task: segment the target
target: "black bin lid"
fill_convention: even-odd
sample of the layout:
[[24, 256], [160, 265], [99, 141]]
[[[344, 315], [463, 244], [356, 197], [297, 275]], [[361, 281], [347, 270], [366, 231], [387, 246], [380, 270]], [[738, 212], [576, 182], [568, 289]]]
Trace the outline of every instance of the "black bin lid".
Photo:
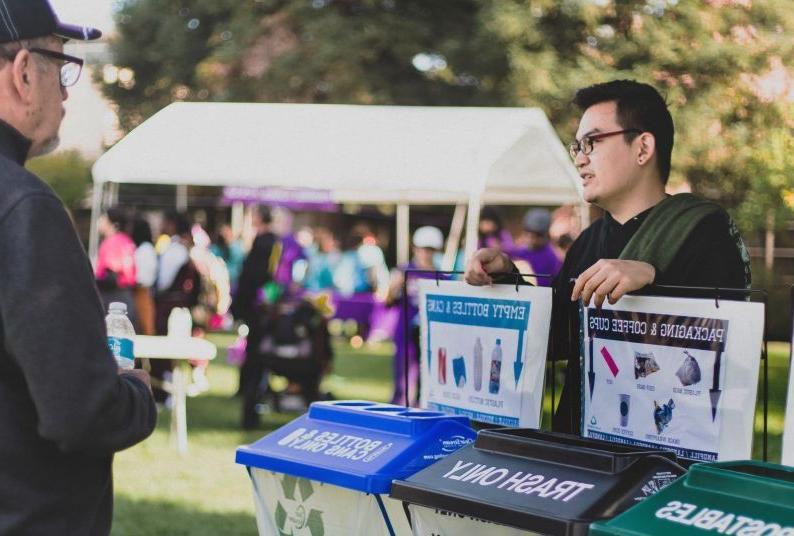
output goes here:
[[394, 482], [391, 493], [393, 498], [413, 504], [456, 513], [526, 530], [556, 535], [585, 535], [591, 522], [615, 516], [670, 483], [686, 471], [676, 463], [675, 455], [667, 451], [620, 445], [571, 435], [525, 429], [492, 429], [479, 432], [476, 442], [419, 472], [406, 480]]

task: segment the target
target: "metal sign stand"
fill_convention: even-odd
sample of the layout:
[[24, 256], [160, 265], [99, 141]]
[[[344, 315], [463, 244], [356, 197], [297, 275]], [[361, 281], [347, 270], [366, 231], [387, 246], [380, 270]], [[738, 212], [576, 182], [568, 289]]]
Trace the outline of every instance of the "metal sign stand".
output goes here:
[[[666, 285], [651, 285], [643, 289], [642, 295], [668, 291], [666, 297], [694, 297], [701, 298], [714, 297], [715, 305], [719, 309], [719, 300], [729, 296], [743, 296], [748, 299], [759, 295], [764, 306], [764, 327], [762, 353], [763, 429], [762, 442], [763, 461], [768, 461], [768, 417], [769, 395], [768, 372], [768, 292], [764, 289], [745, 289]], [[405, 392], [405, 405], [410, 408], [409, 389], [409, 351], [408, 347], [410, 332], [408, 313], [408, 281], [411, 276], [422, 276], [426, 279], [435, 279], [437, 283], [443, 278], [447, 279], [457, 276], [463, 275], [463, 271], [440, 271], [407, 269], [403, 271], [402, 295], [403, 335], [405, 343], [403, 349]], [[547, 379], [547, 386], [544, 390], [544, 400], [550, 385], [551, 407], [551, 424], [553, 429], [556, 406], [556, 348], [550, 343], [547, 358], [551, 357], [551, 377]], [[490, 274], [493, 279], [502, 283], [514, 282], [516, 289], [524, 283], [523, 277], [552, 277], [547, 274], [519, 273], [498, 273]], [[792, 286], [792, 319], [794, 322], [794, 286]], [[555, 339], [550, 332], [550, 342]], [[569, 336], [573, 336], [569, 326]], [[555, 325], [552, 321], [552, 332]], [[553, 293], [557, 290], [552, 287]]]

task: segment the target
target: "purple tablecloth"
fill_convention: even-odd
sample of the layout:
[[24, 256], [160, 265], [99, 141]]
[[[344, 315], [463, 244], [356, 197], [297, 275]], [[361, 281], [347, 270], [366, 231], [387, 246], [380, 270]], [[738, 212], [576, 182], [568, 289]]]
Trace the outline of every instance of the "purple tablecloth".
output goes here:
[[372, 293], [361, 293], [350, 296], [344, 296], [333, 293], [331, 301], [335, 309], [334, 318], [345, 320], [351, 319], [359, 323], [361, 335], [369, 340], [380, 341], [389, 339], [393, 340], [400, 313], [400, 307], [388, 307], [382, 302], [376, 299]]

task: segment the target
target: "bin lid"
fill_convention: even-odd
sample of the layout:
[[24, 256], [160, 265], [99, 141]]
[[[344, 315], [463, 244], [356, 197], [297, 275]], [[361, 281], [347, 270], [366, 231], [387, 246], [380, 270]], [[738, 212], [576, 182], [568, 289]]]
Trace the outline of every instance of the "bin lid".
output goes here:
[[388, 493], [393, 479], [405, 478], [473, 441], [477, 434], [471, 428], [467, 417], [445, 415], [441, 413], [367, 401], [314, 402], [307, 413], [250, 445], [237, 448], [236, 463], [310, 479], [368, 493]]
[[586, 534], [589, 524], [596, 520], [611, 517], [665, 486], [684, 473], [685, 469], [675, 462], [675, 455], [669, 452], [615, 444], [563, 434], [524, 429], [500, 429], [480, 431], [475, 442], [407, 479], [393, 483], [391, 497], [410, 503], [456, 513], [522, 529], [547, 534], [575, 535]]
[[699, 535], [716, 534], [794, 534], [794, 468], [785, 466], [755, 461], [733, 461], [693, 465], [686, 475], [650, 499], [630, 509], [610, 521], [593, 524], [591, 535], [640, 535], [663, 534]]

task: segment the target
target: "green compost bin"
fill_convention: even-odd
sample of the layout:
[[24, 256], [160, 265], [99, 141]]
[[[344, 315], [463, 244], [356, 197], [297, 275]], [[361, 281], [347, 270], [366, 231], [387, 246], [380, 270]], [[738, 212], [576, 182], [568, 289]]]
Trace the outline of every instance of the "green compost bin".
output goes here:
[[681, 535], [704, 536], [708, 534], [740, 536], [794, 536], [794, 468], [780, 465], [753, 461], [735, 461], [693, 465], [688, 473], [656, 494], [610, 520], [591, 525], [590, 535], [598, 536]]

